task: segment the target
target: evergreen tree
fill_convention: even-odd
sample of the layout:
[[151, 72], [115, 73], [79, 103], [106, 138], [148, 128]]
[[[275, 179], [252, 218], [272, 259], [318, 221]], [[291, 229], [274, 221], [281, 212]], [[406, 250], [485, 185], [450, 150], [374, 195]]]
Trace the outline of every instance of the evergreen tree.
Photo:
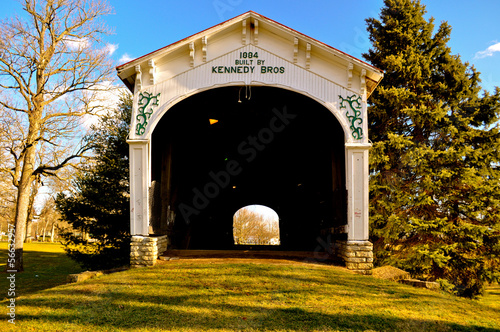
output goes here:
[[458, 55], [452, 55], [447, 43], [452, 29], [445, 21], [435, 29], [433, 19], [425, 20], [426, 8], [417, 0], [386, 0], [379, 19], [371, 18], [367, 20], [372, 48], [363, 56], [375, 66], [385, 71], [385, 77], [370, 99], [369, 116], [369, 134], [373, 144], [370, 159], [370, 206], [371, 234], [378, 263], [395, 265], [411, 272], [413, 276], [430, 280], [437, 280], [461, 296], [473, 297], [482, 293], [484, 282], [499, 280], [500, 228], [500, 138], [499, 127], [500, 105], [500, 89], [496, 88], [495, 93], [481, 92], [479, 73], [467, 63], [463, 63]]
[[66, 253], [87, 269], [101, 269], [122, 266], [128, 264], [130, 252], [129, 216], [129, 164], [128, 153], [129, 149], [126, 140], [128, 134], [132, 107], [132, 98], [127, 95], [122, 97], [119, 107], [113, 112], [102, 117], [97, 125], [93, 127], [93, 133], [87, 136], [86, 140], [93, 144], [94, 157], [88, 161], [81, 172], [77, 175], [74, 185], [75, 190], [70, 194], [59, 193], [56, 202], [63, 219], [69, 223], [75, 229], [89, 236], [76, 236], [71, 233], [63, 234]]

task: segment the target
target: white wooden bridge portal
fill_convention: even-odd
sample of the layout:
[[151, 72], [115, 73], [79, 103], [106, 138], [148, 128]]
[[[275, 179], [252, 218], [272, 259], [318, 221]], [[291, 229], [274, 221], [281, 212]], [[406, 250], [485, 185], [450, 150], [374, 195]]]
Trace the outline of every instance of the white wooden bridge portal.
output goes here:
[[241, 207], [251, 204], [261, 204], [273, 208], [280, 217], [280, 250], [295, 251], [313, 251], [320, 247], [327, 253], [334, 249], [344, 259], [348, 268], [363, 273], [370, 273], [373, 261], [371, 244], [368, 240], [369, 231], [368, 186], [368, 156], [367, 99], [383, 77], [382, 71], [360, 60], [254, 12], [248, 12], [118, 67], [118, 76], [134, 94], [131, 130], [129, 135], [130, 153], [132, 266], [154, 265], [158, 255], [168, 247], [176, 249], [234, 249], [232, 234], [232, 215]]

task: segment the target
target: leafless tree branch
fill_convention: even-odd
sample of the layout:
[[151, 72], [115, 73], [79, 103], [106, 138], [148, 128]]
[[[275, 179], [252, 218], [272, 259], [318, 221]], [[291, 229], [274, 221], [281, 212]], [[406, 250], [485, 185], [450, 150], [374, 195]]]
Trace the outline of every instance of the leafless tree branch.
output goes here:
[[[105, 90], [106, 83], [114, 80], [113, 68], [102, 41], [102, 36], [110, 32], [102, 21], [103, 16], [111, 13], [111, 9], [105, 0], [21, 0], [24, 11], [22, 16], [0, 21], [0, 110], [16, 121], [7, 126], [2, 126], [10, 140], [0, 140], [3, 156], [10, 156], [9, 161], [3, 159], [0, 163], [0, 169], [11, 176], [13, 185], [17, 187], [17, 195], [15, 221], [16, 225], [16, 249], [22, 253], [23, 237], [29, 212], [31, 185], [34, 179], [44, 176], [56, 176], [59, 171], [70, 165], [88, 151], [90, 147], [84, 146], [75, 151], [72, 147], [79, 144], [77, 138], [83, 115], [95, 113], [98, 107], [91, 103], [92, 90]], [[16, 269], [22, 271], [22, 256], [16, 256]]]

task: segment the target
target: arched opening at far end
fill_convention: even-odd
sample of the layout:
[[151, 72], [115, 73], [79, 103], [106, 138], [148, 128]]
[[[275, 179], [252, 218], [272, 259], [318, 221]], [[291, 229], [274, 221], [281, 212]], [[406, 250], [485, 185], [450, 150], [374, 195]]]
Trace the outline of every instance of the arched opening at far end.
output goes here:
[[279, 216], [273, 209], [262, 205], [248, 205], [238, 210], [233, 216], [233, 236], [235, 245], [260, 245], [267, 246], [272, 245], [276, 246], [280, 245]]

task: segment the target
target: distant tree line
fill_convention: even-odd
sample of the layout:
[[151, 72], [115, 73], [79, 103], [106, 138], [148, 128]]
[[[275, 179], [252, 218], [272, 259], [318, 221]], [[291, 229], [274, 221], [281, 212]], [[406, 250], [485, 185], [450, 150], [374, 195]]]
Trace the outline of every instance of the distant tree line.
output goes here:
[[263, 215], [247, 207], [240, 209], [235, 213], [233, 220], [233, 235], [235, 244], [240, 245], [275, 245], [279, 244], [279, 226], [277, 221]]

